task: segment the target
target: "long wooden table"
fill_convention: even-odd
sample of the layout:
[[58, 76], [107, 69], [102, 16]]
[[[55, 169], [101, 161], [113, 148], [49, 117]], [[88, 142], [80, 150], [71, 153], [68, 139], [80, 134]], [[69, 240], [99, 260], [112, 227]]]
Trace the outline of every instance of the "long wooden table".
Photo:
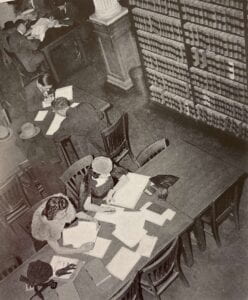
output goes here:
[[[108, 292], [101, 294], [83, 267], [76, 278], [77, 285], [76, 288], [81, 299], [97, 300], [106, 299], [122, 287], [134, 274], [145, 266], [154, 256], [158, 254], [176, 237], [181, 236], [183, 241], [183, 245], [191, 260], [190, 255], [189, 233], [194, 223], [216, 198], [224, 192], [229, 187], [233, 184], [239, 181], [244, 172], [221, 162], [217, 159], [208, 155], [195, 147], [183, 142], [176, 145], [172, 145], [138, 170], [139, 173], [147, 175], [168, 174], [174, 175], [179, 177], [178, 182], [172, 187], [170, 187], [168, 197], [166, 201], [159, 201], [160, 204], [175, 211], [177, 215], [170, 221], [166, 221], [162, 227], [149, 222], [145, 222], [145, 227], [148, 231], [148, 234], [158, 236], [158, 241], [154, 250], [150, 258], [142, 257], [124, 281], [120, 281], [112, 276]], [[27, 261], [8, 277], [0, 283], [0, 299], [17, 300], [27, 299], [30, 293], [24, 291], [24, 284], [18, 281], [20, 274], [26, 274], [28, 263], [37, 259], [49, 262], [54, 254], [50, 247], [46, 246]], [[114, 229], [114, 225], [102, 222], [102, 224], [99, 236], [113, 240], [102, 261], [106, 266], [118, 250], [124, 245], [112, 235]], [[136, 207], [138, 209], [148, 201], [156, 201], [156, 195], [150, 196], [143, 193]], [[84, 254], [75, 256], [86, 262], [90, 261], [92, 257]]]

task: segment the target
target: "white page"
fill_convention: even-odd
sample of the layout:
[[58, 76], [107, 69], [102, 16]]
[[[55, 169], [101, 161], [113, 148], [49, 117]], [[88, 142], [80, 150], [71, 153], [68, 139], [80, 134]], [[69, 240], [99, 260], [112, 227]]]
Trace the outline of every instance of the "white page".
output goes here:
[[66, 86], [61, 88], [56, 89], [55, 92], [55, 98], [62, 97], [63, 97], [67, 98], [70, 102], [73, 98], [73, 87], [71, 84], [70, 86]]
[[78, 106], [80, 103], [76, 102], [74, 102], [69, 106], [73, 108]]
[[148, 207], [152, 204], [151, 202], [147, 202], [141, 209], [141, 212], [143, 212], [143, 215], [146, 220], [155, 224], [161, 226], [165, 223], [166, 220], [172, 220], [172, 219], [176, 213], [173, 211], [174, 210], [168, 209], [162, 214], [161, 215], [152, 211], [146, 208]]
[[[71, 258], [55, 255], [54, 255], [51, 260], [50, 265], [52, 266], [54, 275], [56, 278], [55, 272], [60, 269], [65, 267], [70, 264], [74, 264], [77, 265], [79, 261], [78, 259]], [[60, 278], [69, 279], [70, 277], [74, 271], [73, 269], [71, 273], [71, 274], [66, 274], [62, 276], [58, 277]]]
[[134, 209], [140, 197], [148, 182], [150, 176], [146, 176], [138, 174], [133, 173], [129, 173], [125, 176], [127, 176], [129, 180], [128, 179], [127, 183], [116, 192], [113, 197], [112, 203], [126, 208]]
[[35, 117], [34, 121], [43, 121], [45, 118], [48, 112], [48, 110], [41, 110], [43, 111], [38, 111], [37, 115]]
[[95, 244], [93, 249], [88, 252], [86, 252], [84, 253], [95, 257], [100, 258], [102, 259], [107, 251], [109, 246], [110, 246], [111, 242], [111, 240], [106, 239], [99, 237], [97, 237]]
[[133, 230], [129, 229], [127, 231], [124, 227], [120, 226], [121, 227], [117, 227], [115, 231], [114, 230], [113, 235], [130, 248], [132, 248], [138, 244], [143, 237], [147, 232], [145, 229], [141, 228], [135, 228], [134, 226]]
[[150, 236], [146, 234], [147, 235], [144, 235], [140, 242], [138, 247], [137, 250], [138, 253], [143, 256], [150, 257], [158, 239], [158, 237], [152, 236]]
[[124, 280], [137, 263], [141, 257], [139, 253], [135, 252], [132, 251], [124, 247], [122, 247], [112, 259], [108, 265], [106, 267], [111, 274], [121, 280]]
[[79, 221], [77, 225], [70, 228], [67, 228], [63, 230], [63, 245], [71, 245], [75, 248], [78, 248], [85, 243], [91, 242], [95, 242], [96, 240], [98, 230], [95, 222], [91, 222]]
[[52, 135], [59, 129], [61, 124], [66, 117], [62, 116], [59, 115], [55, 113], [55, 115], [46, 133], [46, 135]]
[[42, 106], [43, 108], [47, 108], [51, 106], [51, 102], [42, 101]]
[[115, 224], [116, 224], [121, 217], [124, 210], [124, 208], [112, 206], [110, 205], [103, 205], [102, 203], [101, 207], [110, 207], [115, 209], [116, 211], [112, 213], [113, 212], [97, 212], [94, 217], [99, 221]]

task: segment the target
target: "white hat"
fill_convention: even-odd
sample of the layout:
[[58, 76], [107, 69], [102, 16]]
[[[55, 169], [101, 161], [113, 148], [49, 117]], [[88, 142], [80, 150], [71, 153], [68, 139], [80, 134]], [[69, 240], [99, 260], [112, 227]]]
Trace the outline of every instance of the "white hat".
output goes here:
[[9, 137], [11, 133], [11, 129], [7, 127], [0, 125], [0, 141], [7, 140], [5, 139]]
[[24, 123], [21, 127], [21, 131], [20, 135], [19, 135], [21, 139], [29, 139], [35, 136], [40, 132], [40, 128], [36, 126], [35, 127], [32, 123], [26, 122], [28, 123]]
[[111, 159], [107, 157], [101, 156], [97, 157], [92, 161], [92, 167], [93, 171], [99, 174], [108, 174], [112, 171], [113, 165]]

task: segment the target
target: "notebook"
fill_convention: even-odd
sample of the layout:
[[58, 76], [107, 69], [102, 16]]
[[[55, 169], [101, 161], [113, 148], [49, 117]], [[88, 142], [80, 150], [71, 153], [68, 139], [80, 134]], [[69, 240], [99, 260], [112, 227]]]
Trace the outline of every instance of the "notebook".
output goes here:
[[151, 204], [151, 205], [147, 207], [147, 209], [152, 211], [161, 215], [162, 214], [166, 211], [167, 208], [164, 207], [158, 204], [154, 203]]

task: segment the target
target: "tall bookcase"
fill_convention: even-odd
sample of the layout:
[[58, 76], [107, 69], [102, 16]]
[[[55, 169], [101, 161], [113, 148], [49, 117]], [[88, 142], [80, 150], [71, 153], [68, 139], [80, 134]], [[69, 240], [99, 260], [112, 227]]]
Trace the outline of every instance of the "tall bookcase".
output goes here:
[[165, 106], [214, 127], [233, 134], [248, 141], [248, 42], [244, 37], [248, 37], [247, 9], [248, 0], [129, 0], [130, 4], [138, 41], [140, 47], [150, 92], [150, 101], [155, 104]]

